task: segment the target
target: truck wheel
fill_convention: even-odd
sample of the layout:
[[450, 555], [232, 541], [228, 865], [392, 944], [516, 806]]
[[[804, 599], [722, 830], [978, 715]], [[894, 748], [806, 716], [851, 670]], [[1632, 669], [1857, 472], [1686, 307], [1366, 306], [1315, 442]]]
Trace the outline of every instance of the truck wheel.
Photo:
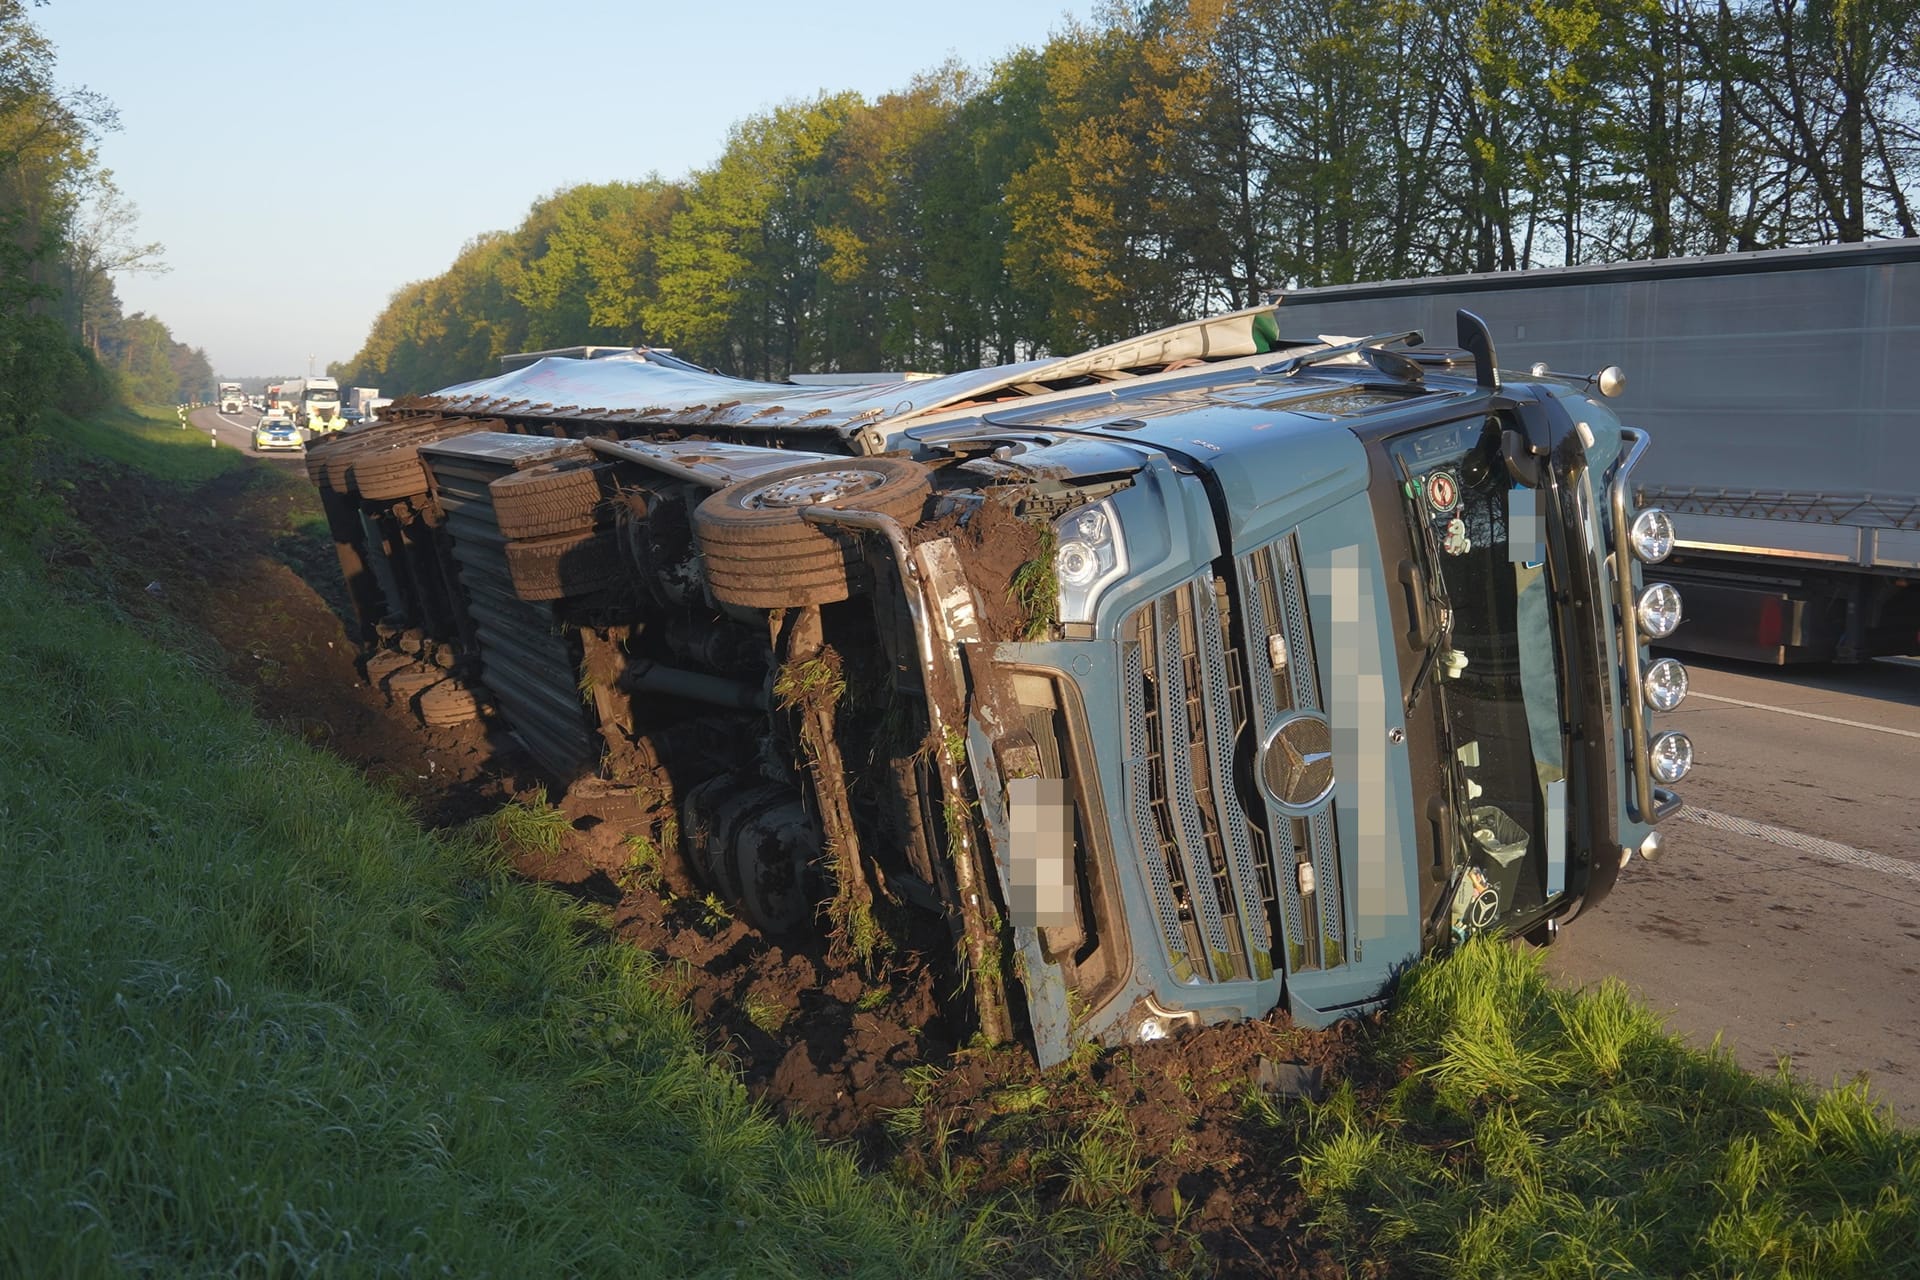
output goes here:
[[618, 540], [612, 530], [600, 530], [506, 543], [505, 555], [516, 593], [527, 601], [546, 601], [587, 594], [620, 581], [624, 575]]
[[428, 491], [428, 480], [418, 452], [419, 445], [429, 443], [447, 433], [447, 429], [440, 428], [409, 435], [385, 448], [364, 448], [350, 467], [350, 482], [360, 498], [376, 502], [397, 500], [423, 494]]
[[448, 727], [466, 723], [478, 717], [480, 710], [478, 700], [472, 690], [450, 678], [423, 690], [418, 696], [418, 710], [423, 723], [431, 727]]
[[592, 529], [598, 521], [599, 509], [607, 496], [606, 487], [612, 466], [590, 456], [558, 459], [500, 477], [489, 486], [495, 517], [502, 534], [509, 539], [528, 539]]
[[399, 424], [395, 429], [362, 436], [347, 447], [354, 449], [344, 466], [337, 464], [329, 469], [330, 478], [337, 473], [357, 497], [379, 503], [427, 494], [429, 487], [425, 467], [419, 456], [419, 447], [463, 434], [490, 429], [488, 421], [455, 417], [429, 419]]
[[[399, 434], [401, 423], [390, 430], [352, 435], [312, 435], [308, 441], [309, 456], [308, 469], [317, 486], [331, 489], [343, 495], [351, 495], [350, 474], [354, 464], [363, 456], [371, 454], [402, 438]], [[426, 422], [440, 422], [446, 419], [430, 419]], [[423, 425], [418, 422], [404, 425]]]
[[782, 608], [842, 601], [862, 586], [861, 533], [850, 528], [810, 524], [800, 514], [808, 505], [877, 512], [911, 525], [919, 519], [931, 490], [926, 468], [905, 459], [854, 458], [782, 468], [720, 490], [703, 500], [693, 513], [692, 525], [703, 555], [709, 588], [718, 602], [754, 608]]

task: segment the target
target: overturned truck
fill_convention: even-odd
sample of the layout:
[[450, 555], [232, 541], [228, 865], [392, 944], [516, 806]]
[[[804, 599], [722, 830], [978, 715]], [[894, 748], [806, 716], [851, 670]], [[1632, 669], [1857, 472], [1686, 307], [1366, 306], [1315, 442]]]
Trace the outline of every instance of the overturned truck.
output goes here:
[[1084, 1042], [1153, 1039], [1187, 1025], [1287, 1010], [1310, 1026], [1374, 1007], [1406, 963], [1485, 929], [1542, 936], [1605, 897], [1632, 856], [1654, 857], [1692, 746], [1651, 721], [1685, 696], [1685, 670], [1645, 648], [1679, 622], [1677, 593], [1642, 577], [1673, 542], [1664, 514], [1630, 509], [1630, 473], [1649, 442], [1603, 406], [1620, 376], [1501, 375], [1484, 325], [1462, 312], [1455, 348], [1401, 332], [1352, 340], [1281, 337], [1285, 308], [1235, 312], [1078, 355], [918, 380], [818, 387], [731, 380], [644, 348], [612, 359], [548, 359], [395, 405], [381, 424], [315, 443], [308, 453], [364, 643], [406, 627], [428, 636], [470, 689], [556, 779], [641, 788], [672, 807], [685, 866], [763, 931], [815, 931], [859, 952], [872, 945], [877, 918], [951, 948], [955, 998], [990, 1039], [1025, 1039], [1048, 1065]]

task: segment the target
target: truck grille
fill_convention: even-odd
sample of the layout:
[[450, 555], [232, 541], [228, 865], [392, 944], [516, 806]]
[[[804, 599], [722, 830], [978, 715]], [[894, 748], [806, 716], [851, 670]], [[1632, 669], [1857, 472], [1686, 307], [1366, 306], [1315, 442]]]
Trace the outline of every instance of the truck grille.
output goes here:
[[[1260, 740], [1288, 714], [1298, 712], [1324, 713], [1305, 601], [1298, 551], [1292, 535], [1286, 535], [1238, 560], [1249, 640], [1243, 650], [1252, 667], [1254, 738]], [[1344, 913], [1340, 867], [1331, 805], [1325, 805], [1308, 816], [1292, 816], [1270, 809], [1268, 835], [1279, 852], [1277, 885], [1290, 969], [1297, 971], [1344, 964]], [[1311, 895], [1301, 893], [1301, 864], [1313, 867]]]
[[1178, 976], [1188, 982], [1266, 978], [1272, 974], [1271, 866], [1263, 833], [1249, 822], [1235, 782], [1236, 748], [1245, 719], [1239, 671], [1227, 644], [1222, 591], [1210, 575], [1189, 581], [1130, 614], [1121, 627], [1128, 707], [1128, 769], [1136, 850], [1151, 886], [1163, 939]]

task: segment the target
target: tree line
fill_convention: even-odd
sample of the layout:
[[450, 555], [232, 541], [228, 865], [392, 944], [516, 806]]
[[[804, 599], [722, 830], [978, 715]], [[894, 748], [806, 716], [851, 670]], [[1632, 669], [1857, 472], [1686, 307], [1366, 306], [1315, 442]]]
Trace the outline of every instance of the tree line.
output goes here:
[[1415, 0], [1151, 0], [1112, 6], [980, 71], [945, 65], [876, 100], [835, 92], [742, 119], [715, 163], [686, 177], [578, 185], [537, 201], [519, 228], [478, 236], [442, 275], [397, 290], [354, 359], [331, 367], [343, 381], [414, 392], [492, 373], [505, 352], [579, 344], [658, 345], [740, 376], [877, 368], [947, 370], [1081, 348], [1295, 287], [1915, 236], [1920, 172], [1920, 0], [1470, 0], [1430, 7]]
[[95, 143], [118, 124], [113, 107], [97, 92], [60, 87], [55, 78], [56, 49], [31, 21], [27, 0], [0, 0], [0, 486], [14, 481], [33, 432], [51, 408], [86, 411], [114, 401], [167, 404], [213, 394], [213, 374], [205, 353], [177, 341], [163, 321], [143, 313], [125, 314], [114, 287], [115, 275], [161, 268], [161, 246], [138, 240], [136, 210], [97, 161]]

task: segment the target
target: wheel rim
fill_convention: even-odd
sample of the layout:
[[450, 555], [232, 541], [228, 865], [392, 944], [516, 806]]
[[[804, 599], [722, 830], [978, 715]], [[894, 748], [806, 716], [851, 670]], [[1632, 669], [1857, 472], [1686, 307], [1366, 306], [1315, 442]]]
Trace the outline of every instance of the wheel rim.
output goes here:
[[777, 508], [786, 509], [823, 504], [870, 491], [884, 483], [884, 477], [874, 472], [850, 469], [842, 469], [809, 473], [773, 482], [749, 495], [743, 505], [750, 508]]

